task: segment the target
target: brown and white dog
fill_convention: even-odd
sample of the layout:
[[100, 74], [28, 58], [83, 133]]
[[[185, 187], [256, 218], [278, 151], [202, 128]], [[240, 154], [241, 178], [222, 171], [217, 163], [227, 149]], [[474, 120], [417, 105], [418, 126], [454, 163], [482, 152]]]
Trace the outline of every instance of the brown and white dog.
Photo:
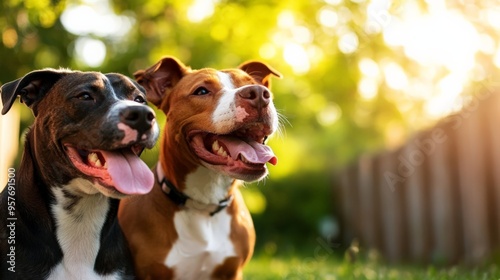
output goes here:
[[277, 160], [272, 151], [264, 142], [278, 127], [278, 117], [269, 87], [271, 75], [282, 77], [278, 72], [266, 64], [255, 61], [244, 63], [236, 69], [218, 70], [207, 68], [199, 70], [192, 70], [173, 57], [166, 57], [148, 69], [135, 72], [135, 78], [146, 90], [148, 99], [166, 114], [167, 120], [160, 146], [159, 162], [154, 169], [156, 182], [150, 194], [121, 201], [119, 219], [134, 258], [137, 276], [141, 279], [242, 279], [242, 267], [248, 262], [252, 255], [255, 241], [255, 233], [251, 217], [238, 188], [238, 180], [255, 181], [264, 178], [268, 173], [266, 163], [276, 164]]

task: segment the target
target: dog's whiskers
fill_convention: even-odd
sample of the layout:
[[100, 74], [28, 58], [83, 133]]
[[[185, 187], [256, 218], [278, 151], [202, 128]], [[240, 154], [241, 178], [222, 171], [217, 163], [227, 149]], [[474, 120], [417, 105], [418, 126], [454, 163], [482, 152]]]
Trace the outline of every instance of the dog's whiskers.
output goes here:
[[276, 133], [278, 138], [279, 138], [283, 140], [284, 139], [286, 135], [286, 131], [285, 126], [287, 125], [292, 126], [292, 125], [284, 114], [277, 112], [278, 120], [278, 125]]

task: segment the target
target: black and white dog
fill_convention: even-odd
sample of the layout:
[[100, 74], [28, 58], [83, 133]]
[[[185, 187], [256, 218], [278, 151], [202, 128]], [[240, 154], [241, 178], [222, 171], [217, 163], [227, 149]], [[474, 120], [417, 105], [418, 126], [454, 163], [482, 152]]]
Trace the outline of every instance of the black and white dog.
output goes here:
[[2, 114], [6, 114], [18, 96], [32, 111], [35, 117], [34, 123], [26, 134], [23, 158], [15, 176], [0, 195], [0, 218], [2, 225], [0, 229], [0, 279], [133, 279], [133, 264], [116, 216], [119, 199], [128, 195], [148, 193], [154, 185], [153, 173], [138, 156], [144, 148], [152, 148], [158, 139], [159, 130], [153, 110], [146, 105], [144, 88], [121, 74], [106, 74], [65, 70], [44, 69], [31, 72], [22, 78], [5, 84], [0, 88], [3, 107]]

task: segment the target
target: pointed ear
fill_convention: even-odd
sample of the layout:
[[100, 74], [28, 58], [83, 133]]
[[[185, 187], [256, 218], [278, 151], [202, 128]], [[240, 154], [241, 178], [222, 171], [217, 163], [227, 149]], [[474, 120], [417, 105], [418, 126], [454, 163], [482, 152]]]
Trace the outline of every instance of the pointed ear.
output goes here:
[[68, 73], [67, 71], [60, 71], [53, 69], [45, 69], [41, 70], [33, 71], [21, 78], [4, 84], [0, 89], [1, 97], [3, 105], [2, 115], [5, 115], [10, 109], [19, 94], [22, 103], [24, 103], [32, 109], [34, 115], [37, 116], [37, 106], [38, 104], [52, 87], [62, 76]]
[[146, 96], [149, 101], [159, 108], [164, 98], [186, 73], [190, 72], [190, 68], [185, 65], [174, 57], [165, 57], [146, 70], [140, 70], [134, 73], [134, 76], [137, 82], [146, 89]]
[[279, 78], [283, 78], [281, 74], [270, 66], [262, 62], [256, 61], [249, 61], [240, 65], [238, 68], [244, 71], [255, 79], [256, 81], [269, 88], [270, 86], [270, 80], [271, 74]]

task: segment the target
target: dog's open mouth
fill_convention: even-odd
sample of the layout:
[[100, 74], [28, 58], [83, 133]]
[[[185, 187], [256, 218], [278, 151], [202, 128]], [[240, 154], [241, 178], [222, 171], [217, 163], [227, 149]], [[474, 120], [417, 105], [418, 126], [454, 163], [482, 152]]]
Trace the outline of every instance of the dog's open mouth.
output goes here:
[[100, 150], [94, 149], [90, 150], [79, 148], [65, 143], [66, 152], [73, 165], [81, 172], [98, 180], [100, 184], [106, 187], [115, 189], [119, 192], [125, 194], [143, 194], [147, 193], [152, 189], [154, 182], [154, 176], [149, 168], [139, 157], [140, 152], [144, 149], [139, 145], [135, 145], [128, 147], [111, 151]]
[[192, 131], [188, 136], [191, 146], [198, 157], [202, 160], [213, 165], [224, 165], [232, 167], [232, 169], [239, 169], [243, 171], [252, 171], [265, 170], [265, 164], [268, 162], [276, 166], [277, 162], [277, 158], [270, 147], [264, 144], [268, 136], [261, 132], [263, 128], [258, 125], [241, 128], [229, 134], [222, 135], [201, 131]]

